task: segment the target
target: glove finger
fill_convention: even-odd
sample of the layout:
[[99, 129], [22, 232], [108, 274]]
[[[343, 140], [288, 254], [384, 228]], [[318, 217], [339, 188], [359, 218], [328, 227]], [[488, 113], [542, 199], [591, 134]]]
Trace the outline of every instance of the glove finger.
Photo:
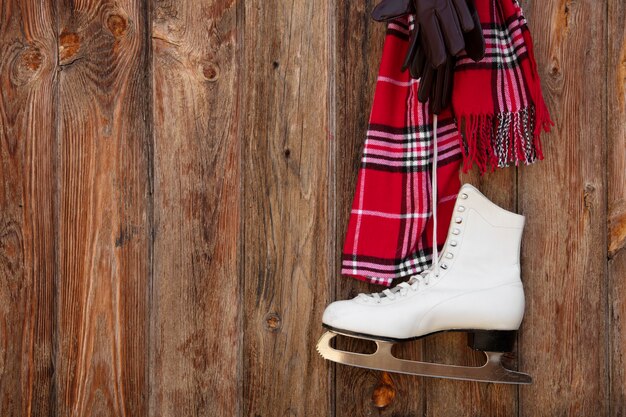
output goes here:
[[430, 66], [427, 60], [424, 48], [419, 41], [416, 55], [411, 64], [410, 71], [412, 78], [416, 79], [420, 79], [424, 75], [425, 71], [426, 65]]
[[412, 0], [383, 0], [372, 10], [371, 16], [373, 20], [381, 22], [391, 20], [407, 14], [411, 13], [413, 8]]
[[420, 47], [419, 42], [419, 25], [416, 24], [414, 31], [410, 34], [409, 45], [408, 50], [401, 68], [403, 72], [409, 67], [414, 60], [417, 54]]
[[433, 82], [433, 88], [431, 89], [430, 104], [431, 111], [435, 114], [441, 114], [443, 102], [442, 104], [444, 90], [444, 86], [445, 76], [444, 78], [445, 68], [449, 65], [446, 63], [442, 68], [436, 71]]
[[[475, 22], [472, 16], [471, 10], [468, 4], [472, 2], [472, 0], [453, 0], [455, 9], [461, 25], [463, 32], [468, 32], [474, 29], [475, 25]], [[473, 7], [473, 3], [471, 6]]]
[[434, 77], [436, 70], [429, 65], [427, 65], [424, 71], [424, 73], [420, 81], [418, 92], [418, 100], [422, 103], [426, 103], [429, 99], [431, 95], [431, 92], [433, 88]]
[[422, 33], [422, 41], [426, 50], [429, 62], [435, 69], [445, 63], [447, 56], [445, 42], [437, 20], [434, 14], [420, 22]]
[[473, 60], [477, 62], [483, 59], [485, 54], [486, 48], [484, 36], [479, 16], [476, 9], [471, 4], [472, 10], [472, 17], [475, 23], [475, 28], [471, 31], [465, 34], [465, 41], [466, 45], [465, 47], [467, 55]]
[[444, 109], [448, 107], [451, 101], [452, 94], [454, 81], [454, 73], [456, 62], [456, 57], [451, 57], [447, 63], [444, 71], [443, 82], [443, 86], [441, 98], [441, 108]]
[[452, 55], [456, 55], [465, 49], [465, 42], [458, 18], [455, 14], [452, 5], [447, 6], [437, 10], [436, 14], [439, 19], [440, 24], [447, 48], [448, 52]]

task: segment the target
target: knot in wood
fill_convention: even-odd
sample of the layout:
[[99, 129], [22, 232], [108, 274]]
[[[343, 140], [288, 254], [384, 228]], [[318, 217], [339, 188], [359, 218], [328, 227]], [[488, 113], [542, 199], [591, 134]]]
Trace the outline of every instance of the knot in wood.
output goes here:
[[280, 317], [278, 314], [274, 313], [268, 313], [265, 318], [266, 330], [270, 331], [271, 332], [275, 332], [279, 331], [282, 326], [282, 322]]
[[128, 26], [128, 22], [126, 18], [117, 14], [111, 14], [107, 19], [107, 27], [115, 37], [120, 37], [125, 35], [127, 31]]
[[216, 65], [212, 63], [205, 63], [207, 64], [203, 65], [202, 71], [204, 76], [208, 81], [213, 82], [217, 81], [219, 77], [219, 67]]
[[21, 51], [13, 62], [11, 74], [11, 82], [15, 85], [23, 85], [32, 80], [41, 68], [44, 58], [41, 52], [35, 48], [27, 47]]
[[76, 33], [63, 31], [60, 36], [59, 41], [59, 58], [62, 64], [66, 61], [72, 58], [76, 55], [80, 48], [80, 44], [81, 40], [79, 35]]
[[561, 61], [560, 57], [554, 55], [552, 56], [551, 56], [549, 60], [549, 64], [547, 68], [549, 71], [549, 75], [551, 79], [556, 80], [560, 80], [563, 78]]
[[10, 221], [0, 225], [0, 275], [3, 279], [4, 283], [11, 293], [15, 294], [22, 288], [24, 281], [20, 279], [20, 273], [24, 267], [24, 260], [22, 251], [23, 243], [23, 238], [20, 226], [15, 221]]
[[392, 403], [396, 396], [396, 390], [393, 381], [390, 376], [387, 372], [383, 372], [381, 379], [378, 386], [374, 390], [372, 394], [372, 400], [373, 404], [376, 408], [383, 409], [388, 407]]
[[596, 187], [592, 184], [586, 184], [584, 190], [583, 199], [584, 197], [584, 206], [587, 208], [591, 208], [593, 205], [593, 199], [595, 195]]

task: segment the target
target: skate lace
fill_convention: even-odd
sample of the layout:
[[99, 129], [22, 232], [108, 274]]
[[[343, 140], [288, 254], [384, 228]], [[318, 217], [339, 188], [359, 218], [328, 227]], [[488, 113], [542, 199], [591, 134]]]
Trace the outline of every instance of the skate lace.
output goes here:
[[429, 285], [431, 277], [438, 277], [440, 272], [439, 261], [439, 256], [437, 244], [437, 203], [438, 199], [437, 195], [438, 189], [437, 179], [438, 157], [438, 136], [437, 132], [438, 126], [438, 117], [435, 113], [433, 116], [433, 147], [432, 170], [431, 193], [431, 200], [433, 223], [433, 242], [432, 263], [429, 268], [416, 275], [411, 276], [407, 282], [402, 282], [393, 288], [384, 290], [380, 293], [372, 293], [368, 294], [362, 293], [356, 297], [367, 302], [373, 300], [379, 303], [384, 299], [394, 300], [398, 296], [402, 297], [407, 295], [411, 291], [418, 291], [421, 285]]
[[379, 293], [372, 293], [368, 294], [364, 293], [359, 294], [357, 298], [367, 302], [368, 301], [375, 301], [379, 303], [385, 299], [392, 301], [399, 297], [404, 297], [411, 291], [417, 291], [424, 286], [429, 286], [431, 278], [436, 278], [438, 275], [431, 267], [419, 274], [411, 276], [407, 282], [403, 282], [390, 289], [387, 289]]

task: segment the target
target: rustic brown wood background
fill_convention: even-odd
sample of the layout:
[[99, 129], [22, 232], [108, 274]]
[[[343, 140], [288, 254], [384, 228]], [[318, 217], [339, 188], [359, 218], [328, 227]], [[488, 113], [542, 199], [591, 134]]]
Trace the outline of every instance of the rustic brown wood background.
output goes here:
[[[535, 383], [525, 388], [392, 375], [328, 364], [315, 353], [322, 311], [329, 302], [368, 290], [367, 285], [339, 277], [339, 260], [371, 103], [384, 29], [367, 18], [375, 1], [211, 0], [0, 0], [0, 416], [248, 417], [319, 416], [457, 417], [626, 416], [626, 6], [623, 0], [527, 0], [523, 2], [534, 36], [546, 97], [557, 126], [545, 141], [546, 161], [531, 167], [504, 170], [482, 177], [468, 177], [498, 203], [528, 216], [523, 252], [523, 266], [528, 305], [516, 355], [510, 362], [533, 375]], [[445, 335], [401, 347], [407, 357], [456, 363], [477, 363], [461, 335]], [[347, 340], [342, 345], [358, 349], [360, 344]]]

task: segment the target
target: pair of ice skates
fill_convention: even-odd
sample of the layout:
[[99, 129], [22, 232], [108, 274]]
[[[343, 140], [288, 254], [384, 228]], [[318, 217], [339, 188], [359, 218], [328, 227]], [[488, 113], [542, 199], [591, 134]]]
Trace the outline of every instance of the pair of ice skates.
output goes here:
[[[440, 257], [435, 252], [433, 266], [392, 289], [373, 294], [361, 294], [350, 300], [334, 302], [328, 306], [323, 315], [323, 326], [329, 330], [321, 338], [317, 346], [319, 352], [324, 358], [335, 362], [358, 367], [423, 376], [502, 383], [527, 384], [532, 382], [531, 376], [504, 368], [501, 363], [503, 353], [512, 351], [515, 338], [523, 317], [525, 304], [523, 287], [520, 277], [520, 247], [525, 217], [499, 208], [471, 185], [464, 185], [458, 194], [448, 235]], [[391, 350], [395, 343], [421, 338], [442, 331], [462, 331], [468, 333], [469, 347], [485, 352], [486, 364], [480, 367], [457, 366], [405, 360], [394, 357]], [[374, 354], [363, 354], [337, 350], [331, 346], [331, 340], [338, 334], [373, 341], [378, 346]]]

